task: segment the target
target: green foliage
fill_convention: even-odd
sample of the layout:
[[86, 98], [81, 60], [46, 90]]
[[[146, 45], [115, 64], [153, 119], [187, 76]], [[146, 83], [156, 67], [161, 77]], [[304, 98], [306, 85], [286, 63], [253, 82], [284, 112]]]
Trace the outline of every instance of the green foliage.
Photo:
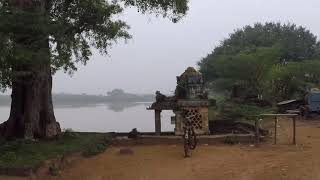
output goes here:
[[118, 0], [120, 1], [124, 1], [126, 6], [133, 6], [137, 7], [139, 12], [146, 13], [150, 13], [158, 15], [162, 15], [164, 17], [169, 17], [174, 23], [181, 19], [186, 13], [188, 10], [188, 1], [190, 0]]
[[107, 54], [110, 47], [120, 39], [127, 39], [132, 38], [128, 32], [129, 26], [124, 22], [115, 17], [123, 12], [124, 6], [136, 6], [143, 13], [150, 13], [161, 14], [172, 19], [175, 22], [182, 18], [188, 9], [188, 0], [133, 0], [117, 0], [113, 1], [99, 0], [58, 0], [46, 1], [42, 0], [38, 1], [25, 0], [20, 3], [14, 3], [17, 1], [0, 0], [0, 90], [4, 90], [11, 86], [12, 81], [17, 77], [31, 76], [34, 71], [45, 66], [50, 66], [53, 73], [60, 69], [65, 71], [71, 73], [77, 69], [76, 65], [79, 63], [86, 64], [92, 54], [91, 47], [95, 48], [99, 50], [101, 54]]
[[254, 105], [235, 104], [234, 104], [233, 107], [231, 115], [232, 116], [235, 118], [237, 118], [245, 120], [253, 120], [255, 119], [257, 115], [265, 113], [271, 113], [275, 111], [273, 109], [269, 107], [270, 108], [262, 107], [258, 107]]
[[65, 138], [72, 137], [70, 138], [74, 137], [78, 137], [79, 135], [80, 134], [76, 132], [69, 128], [70, 129], [65, 129], [63, 133], [63, 137], [67, 137]]
[[255, 120], [256, 117], [260, 114], [268, 113], [272, 113], [276, 110], [271, 107], [258, 107], [257, 105], [253, 104], [248, 104], [238, 103], [231, 100], [226, 100], [224, 101], [219, 103], [217, 107], [210, 107], [209, 110], [209, 119], [210, 121], [219, 120], [223, 120], [240, 121], [238, 120], [248, 121]]
[[[200, 70], [208, 80], [214, 80], [218, 78], [222, 78], [215, 72], [219, 69], [216, 66], [215, 61], [221, 56], [234, 56], [248, 49], [254, 49], [262, 47], [267, 48], [278, 47], [279, 57], [278, 62], [285, 60], [288, 62], [293, 61], [302, 61], [319, 57], [319, 49], [320, 45], [315, 35], [305, 28], [300, 26], [299, 27], [294, 24], [266, 23], [264, 24], [258, 23], [253, 26], [245, 26], [244, 28], [236, 30], [235, 32], [231, 34], [229, 38], [225, 39], [220, 45], [213, 50], [213, 52], [199, 62]], [[275, 61], [272, 58], [271, 61]]]
[[88, 147], [95, 146], [95, 145], [100, 146], [99, 144], [106, 142], [106, 140], [110, 139], [111, 137], [105, 134], [99, 133], [75, 133], [78, 135], [74, 136], [75, 132], [71, 132], [74, 133], [71, 135], [68, 133], [65, 134], [56, 141], [44, 141], [24, 140], [22, 139], [13, 141], [3, 142], [0, 147], [0, 166], [20, 167], [28, 167], [36, 165], [48, 159], [63, 155], [71, 152], [82, 151], [82, 152], [87, 151]]
[[83, 154], [83, 156], [87, 157], [91, 157], [101, 153], [105, 151], [107, 147], [108, 146], [106, 142], [100, 142], [102, 143], [95, 144], [85, 149], [82, 154]]
[[320, 71], [319, 73], [320, 65], [320, 61], [312, 60], [314, 61], [308, 61], [292, 63], [288, 64], [284, 66], [278, 65], [273, 66], [268, 73], [268, 77], [264, 87], [266, 91], [264, 93], [267, 98], [272, 98], [278, 101], [293, 98], [301, 98], [307, 89], [314, 87], [318, 87], [320, 82]]
[[220, 87], [222, 86], [227, 89], [231, 89], [234, 84], [241, 85], [239, 86], [249, 88], [248, 91], [257, 92], [263, 91], [260, 89], [266, 74], [270, 68], [275, 62], [279, 57], [279, 53], [275, 47], [270, 48], [252, 48], [242, 51], [238, 54], [234, 55], [222, 55], [217, 58], [215, 62], [215, 66], [217, 69], [216, 73], [220, 77], [220, 81], [218, 81]]
[[258, 23], [253, 26], [247, 26], [242, 29], [237, 30], [227, 39], [222, 42], [220, 46], [216, 47], [213, 52], [199, 62], [200, 70], [209, 81], [214, 90], [231, 92], [235, 86], [239, 87], [244, 97], [248, 97], [261, 95], [272, 102], [300, 96], [309, 88], [319, 83], [319, 74], [317, 70], [320, 66], [320, 62], [315, 60], [311, 61], [310, 59], [320, 59], [319, 53], [320, 47], [315, 36], [303, 27], [298, 27], [293, 24], [267, 23], [263, 25]]
[[127, 32], [129, 26], [124, 22], [113, 17], [123, 11], [120, 5], [101, 0], [83, 0], [79, 1], [73, 0], [69, 1], [65, 0], [55, 0], [53, 1], [41, 1], [38, 3], [25, 1], [21, 4], [5, 3], [0, 8], [0, 48], [0, 76], [2, 88], [10, 87], [12, 80], [16, 77], [32, 75], [33, 71], [46, 65], [51, 66], [53, 72], [62, 68], [66, 71], [76, 70], [76, 63], [86, 63], [91, 55], [90, 46], [99, 49], [102, 54], [106, 54], [109, 47], [118, 39], [122, 38], [126, 39], [131, 37]]

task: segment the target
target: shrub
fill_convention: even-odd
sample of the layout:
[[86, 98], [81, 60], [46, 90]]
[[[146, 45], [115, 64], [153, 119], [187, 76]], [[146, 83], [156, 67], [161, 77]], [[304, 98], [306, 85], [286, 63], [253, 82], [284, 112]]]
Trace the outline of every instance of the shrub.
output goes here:
[[68, 129], [65, 129], [63, 133], [63, 137], [77, 137], [80, 135], [78, 133], [74, 131], [70, 128], [66, 128]]
[[241, 104], [230, 101], [226, 102], [219, 107], [216, 119], [223, 120], [253, 120], [260, 114], [267, 113], [271, 113], [275, 111], [272, 107], [259, 107], [254, 105], [246, 104]]
[[105, 151], [107, 147], [107, 143], [101, 142], [99, 143], [98, 143], [94, 145], [90, 146], [83, 151], [83, 156], [87, 157], [91, 157], [101, 153]]

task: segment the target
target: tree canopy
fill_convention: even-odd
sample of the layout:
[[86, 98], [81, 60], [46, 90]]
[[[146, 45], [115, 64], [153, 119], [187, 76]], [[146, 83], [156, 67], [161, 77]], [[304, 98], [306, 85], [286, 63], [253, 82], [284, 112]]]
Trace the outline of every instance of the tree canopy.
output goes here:
[[304, 27], [293, 24], [285, 24], [269, 22], [264, 24], [257, 23], [252, 26], [248, 25], [243, 28], [235, 30], [229, 37], [221, 42], [208, 56], [204, 58], [199, 62], [200, 70], [208, 80], [212, 80], [216, 79], [218, 75], [217, 76], [215, 65], [215, 60], [224, 55], [236, 55], [245, 50], [249, 48], [270, 47], [268, 48], [277, 46], [280, 53], [278, 58], [278, 62], [282, 62], [284, 61], [289, 62], [296, 61], [296, 62], [313, 59], [319, 57], [320, 48], [320, 44], [317, 40], [317, 37]]
[[86, 64], [92, 54], [91, 47], [95, 48], [99, 50], [101, 54], [107, 54], [109, 49], [117, 40], [132, 38], [128, 31], [130, 27], [125, 22], [118, 19], [114, 16], [119, 14], [128, 6], [135, 6], [142, 13], [152, 13], [170, 18], [174, 22], [180, 20], [186, 13], [188, 9], [188, 0], [118, 0], [114, 1], [104, 0], [51, 0], [47, 1], [25, 0], [0, 0], [0, 89], [3, 90], [11, 86], [12, 79], [16, 76], [26, 75], [32, 68], [34, 64], [49, 63], [53, 73], [57, 70], [62, 69], [68, 72], [73, 71], [77, 69], [77, 63], [81, 63]]
[[217, 58], [215, 62], [216, 72], [219, 77], [216, 82], [220, 89], [231, 89], [235, 84], [244, 87], [250, 87], [250, 91], [261, 92], [262, 84], [263, 80], [266, 76], [270, 68], [274, 65], [277, 60], [279, 56], [279, 52], [275, 46], [270, 48], [266, 47], [261, 47], [259, 48], [252, 48], [241, 51], [235, 55], [222, 55]]
[[319, 74], [315, 69], [320, 69], [320, 62], [316, 59], [320, 59], [319, 52], [320, 47], [316, 36], [304, 27], [299, 27], [294, 24], [269, 23], [263, 24], [258, 23], [253, 26], [248, 26], [237, 30], [226, 39], [217, 47], [213, 51], [213, 52], [199, 62], [200, 70], [206, 78], [213, 86], [217, 90], [227, 91], [231, 92], [235, 85], [239, 86], [245, 92], [245, 96], [256, 95], [262, 95], [270, 100], [275, 101], [291, 98], [301, 95], [308, 87], [315, 86], [319, 80]]

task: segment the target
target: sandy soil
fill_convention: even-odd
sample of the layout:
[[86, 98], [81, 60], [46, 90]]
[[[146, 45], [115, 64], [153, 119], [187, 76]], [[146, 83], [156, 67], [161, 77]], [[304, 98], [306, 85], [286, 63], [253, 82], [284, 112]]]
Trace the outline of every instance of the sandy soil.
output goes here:
[[[64, 170], [58, 177], [45, 178], [49, 180], [152, 180], [253, 180], [320, 180], [320, 122], [298, 122], [297, 137], [298, 146], [284, 145], [285, 141], [280, 145], [264, 144], [258, 148], [247, 145], [239, 145], [199, 146], [193, 153], [191, 158], [183, 158], [183, 152], [182, 145], [170, 146], [141, 146], [129, 147], [134, 151], [134, 155], [120, 155], [119, 152], [120, 147], [111, 147], [104, 153], [89, 159], [84, 159]], [[22, 178], [16, 178], [0, 177], [0, 179], [15, 180], [19, 180]]]

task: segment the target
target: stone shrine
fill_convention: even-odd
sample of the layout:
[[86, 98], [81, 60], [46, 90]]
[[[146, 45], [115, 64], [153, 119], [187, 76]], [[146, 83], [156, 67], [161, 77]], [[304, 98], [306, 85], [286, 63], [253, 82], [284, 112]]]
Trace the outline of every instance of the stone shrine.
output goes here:
[[192, 67], [188, 67], [184, 73], [177, 77], [177, 84], [174, 96], [168, 97], [162, 94], [158, 90], [156, 93], [156, 102], [151, 105], [148, 110], [155, 110], [155, 127], [156, 135], [161, 135], [161, 110], [172, 110], [176, 116], [172, 117], [175, 122], [175, 131], [174, 129], [176, 135], [182, 135], [184, 132], [184, 125], [185, 117], [190, 117], [193, 127], [197, 135], [206, 134], [210, 134], [208, 122], [209, 122], [208, 116], [208, 112], [209, 102], [207, 92], [205, 91], [204, 82], [203, 76], [197, 71]]

